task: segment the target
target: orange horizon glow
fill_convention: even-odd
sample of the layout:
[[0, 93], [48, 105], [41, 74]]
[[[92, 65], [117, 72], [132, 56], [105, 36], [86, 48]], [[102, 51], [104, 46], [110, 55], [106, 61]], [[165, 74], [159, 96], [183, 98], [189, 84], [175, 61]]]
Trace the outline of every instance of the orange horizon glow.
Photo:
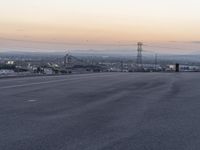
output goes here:
[[151, 41], [156, 42], [179, 41], [200, 41], [200, 32], [199, 28], [200, 24], [200, 0], [171, 0], [167, 1], [161, 0], [110, 0], [109, 2], [105, 0], [75, 0], [71, 1], [61, 0], [33, 0], [8, 0], [0, 2], [0, 38], [11, 39], [34, 41], [61, 42], [88, 44], [123, 43], [138, 41]]

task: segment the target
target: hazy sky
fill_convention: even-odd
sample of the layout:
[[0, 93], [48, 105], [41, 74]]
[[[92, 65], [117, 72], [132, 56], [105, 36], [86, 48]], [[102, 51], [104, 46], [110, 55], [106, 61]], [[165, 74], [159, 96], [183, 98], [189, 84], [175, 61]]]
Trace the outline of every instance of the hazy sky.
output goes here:
[[0, 50], [18, 49], [42, 49], [51, 50], [56, 49], [61, 50], [65, 48], [78, 49], [104, 49], [109, 48], [113, 50], [115, 46], [112, 47], [106, 44], [129, 44], [134, 43], [137, 41], [152, 42], [156, 44], [160, 43], [164, 43], [168, 44], [172, 41], [188, 42], [195, 45], [192, 45], [196, 51], [200, 44], [190, 42], [193, 41], [200, 41], [200, 0], [0, 0]]

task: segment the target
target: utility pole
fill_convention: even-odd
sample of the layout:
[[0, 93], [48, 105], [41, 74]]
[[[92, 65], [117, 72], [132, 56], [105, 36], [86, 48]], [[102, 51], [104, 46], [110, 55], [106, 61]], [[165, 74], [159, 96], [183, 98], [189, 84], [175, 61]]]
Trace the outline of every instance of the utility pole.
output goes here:
[[124, 64], [122, 59], [120, 65], [121, 63], [121, 72], [123, 72], [124, 68]]
[[138, 71], [142, 71], [143, 69], [142, 55], [142, 49], [143, 43], [142, 42], [138, 42], [137, 45], [138, 46], [137, 51], [137, 63]]
[[157, 53], [155, 55], [155, 73], [157, 70], [158, 58]]

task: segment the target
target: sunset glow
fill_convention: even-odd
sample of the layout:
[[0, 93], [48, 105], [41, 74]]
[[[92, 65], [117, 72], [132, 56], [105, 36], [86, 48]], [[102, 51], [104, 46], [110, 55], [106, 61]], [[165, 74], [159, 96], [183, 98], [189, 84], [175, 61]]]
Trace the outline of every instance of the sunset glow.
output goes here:
[[0, 35], [1, 49], [5, 48], [9, 49], [9, 44], [10, 40], [21, 40], [21, 45], [23, 45], [24, 41], [37, 41], [71, 43], [67, 46], [73, 46], [76, 44], [85, 44], [89, 45], [94, 44], [121, 43], [133, 43], [134, 41], [155, 42], [182, 41], [187, 42], [200, 40], [200, 0], [116, 0], [5, 0], [0, 0]]

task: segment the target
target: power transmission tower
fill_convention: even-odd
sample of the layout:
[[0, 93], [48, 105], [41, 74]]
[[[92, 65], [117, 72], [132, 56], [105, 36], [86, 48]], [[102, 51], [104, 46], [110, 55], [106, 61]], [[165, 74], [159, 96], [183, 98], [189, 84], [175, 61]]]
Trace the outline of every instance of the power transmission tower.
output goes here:
[[137, 52], [138, 53], [137, 56], [137, 63], [138, 71], [142, 71], [143, 69], [142, 55], [142, 49], [143, 43], [142, 42], [138, 42], [137, 45], [138, 45]]

